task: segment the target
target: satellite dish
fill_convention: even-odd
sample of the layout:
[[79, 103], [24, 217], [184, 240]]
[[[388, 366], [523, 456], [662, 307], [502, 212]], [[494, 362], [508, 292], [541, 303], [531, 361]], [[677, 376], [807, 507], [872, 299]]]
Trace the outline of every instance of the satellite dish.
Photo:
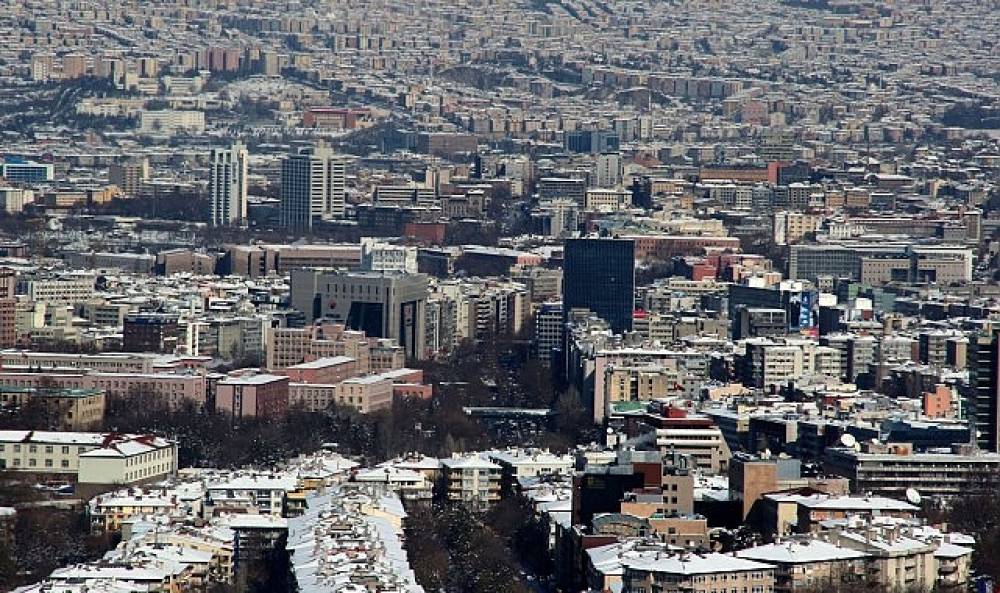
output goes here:
[[905, 492], [906, 499], [911, 503], [915, 505], [919, 505], [922, 501], [922, 497], [916, 489], [912, 488], [908, 488]]
[[846, 433], [840, 437], [840, 443], [845, 447], [850, 448], [854, 448], [858, 444], [856, 439], [853, 435]]
[[763, 454], [764, 458], [771, 458], [771, 454], [772, 455], [770, 448], [763, 450]]

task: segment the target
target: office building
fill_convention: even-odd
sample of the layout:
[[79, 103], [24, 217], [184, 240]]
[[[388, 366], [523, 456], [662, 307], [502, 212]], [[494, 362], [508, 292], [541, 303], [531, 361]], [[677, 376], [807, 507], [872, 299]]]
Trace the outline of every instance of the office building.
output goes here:
[[0, 167], [0, 175], [7, 181], [13, 183], [41, 183], [53, 181], [54, 177], [54, 165], [48, 164], [25, 161], [8, 157]]
[[705, 592], [710, 591], [709, 585], [719, 583], [733, 591], [745, 591], [766, 592], [773, 591], [775, 570], [772, 565], [716, 553], [694, 554], [666, 554], [660, 551], [640, 551], [622, 559], [622, 592], [627, 593], [637, 593], [661, 590], [659, 583], [670, 583], [672, 588], [662, 590], [692, 591]]
[[614, 188], [622, 185], [623, 175], [623, 167], [621, 154], [617, 152], [603, 152], [596, 156], [596, 173], [594, 181], [597, 187], [604, 188]]
[[247, 223], [247, 166], [248, 156], [245, 146], [239, 141], [228, 148], [211, 150], [209, 190], [211, 202], [211, 225], [216, 226], [241, 226]]
[[141, 111], [139, 118], [140, 122], [139, 133], [146, 134], [172, 136], [176, 134], [185, 133], [197, 134], [205, 132], [205, 115], [204, 111], [188, 110], [177, 110], [167, 109], [152, 111]]
[[43, 410], [51, 426], [63, 430], [86, 430], [99, 428], [104, 418], [106, 404], [104, 391], [97, 389], [65, 389], [48, 387], [20, 387], [0, 382], [0, 404], [4, 407], [21, 407], [33, 402]]
[[553, 351], [560, 347], [564, 317], [562, 304], [557, 302], [542, 303], [535, 312], [535, 325], [534, 342], [535, 356], [545, 364], [551, 364], [553, 355]]
[[388, 271], [393, 272], [417, 273], [417, 249], [413, 247], [388, 243], [378, 239], [365, 237], [361, 239], [361, 269], [366, 271], [383, 272]]
[[570, 132], [565, 135], [565, 147], [568, 151], [578, 153], [595, 153], [618, 150], [620, 146], [620, 138], [615, 132], [608, 130], [582, 130], [578, 131]]
[[567, 312], [574, 309], [588, 309], [606, 321], [616, 333], [631, 330], [634, 299], [634, 242], [630, 240], [606, 239], [569, 239], [565, 245], [563, 289], [563, 309]]
[[176, 349], [180, 332], [179, 319], [177, 315], [156, 313], [138, 313], [125, 316], [123, 328], [123, 351], [131, 352], [171, 353]]
[[587, 185], [586, 180], [581, 178], [544, 177], [538, 180], [538, 195], [541, 202], [563, 199], [571, 200], [577, 204], [582, 205], [585, 201]]
[[310, 230], [316, 220], [342, 218], [345, 214], [346, 162], [335, 156], [331, 149], [322, 142], [318, 142], [313, 148], [302, 149], [298, 153], [287, 156], [281, 163], [281, 197], [280, 220], [282, 225], [293, 230]]
[[953, 452], [937, 453], [913, 453], [912, 448], [905, 445], [883, 445], [859, 452], [849, 448], [833, 447], [825, 449], [824, 470], [827, 474], [841, 476], [849, 480], [851, 492], [890, 497], [900, 499], [905, 497], [907, 489], [911, 488], [926, 496], [954, 497], [972, 492], [993, 491], [994, 477], [1000, 469], [1000, 455], [992, 453], [971, 452], [962, 447], [953, 447]]
[[229, 377], [219, 382], [216, 387], [216, 411], [230, 416], [234, 423], [243, 418], [279, 418], [287, 412], [289, 400], [289, 378], [285, 376], [266, 374], [256, 374], [243, 376]]
[[293, 307], [303, 312], [309, 322], [322, 318], [343, 324], [349, 329], [364, 331], [368, 337], [394, 339], [404, 350], [408, 358], [423, 358], [425, 354], [425, 310], [428, 291], [428, 277], [422, 274], [409, 274], [394, 272], [359, 272], [312, 270], [294, 270], [291, 277], [291, 300]]
[[992, 452], [1000, 452], [1000, 331], [995, 330], [977, 335], [970, 341], [968, 354], [969, 384], [970, 388], [966, 408], [970, 424], [975, 430], [975, 440], [980, 449]]
[[124, 196], [130, 198], [139, 197], [142, 183], [149, 179], [149, 163], [147, 159], [143, 158], [120, 162], [111, 164], [109, 168], [109, 182], [113, 185], [117, 186]]

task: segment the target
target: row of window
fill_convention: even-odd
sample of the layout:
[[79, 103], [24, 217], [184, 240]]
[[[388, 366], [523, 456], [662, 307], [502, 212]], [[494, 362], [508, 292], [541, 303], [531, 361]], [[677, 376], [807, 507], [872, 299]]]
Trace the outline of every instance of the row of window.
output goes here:
[[160, 449], [155, 451], [128, 458], [125, 465], [130, 466], [146, 462], [152, 459], [161, 459], [167, 456], [169, 453], [169, 449]]
[[126, 472], [124, 480], [129, 481], [141, 479], [165, 473], [170, 469], [166, 463], [130, 472]]
[[[55, 468], [54, 460], [50, 458], [45, 458], [43, 464], [45, 468]], [[27, 467], [31, 468], [38, 467], [38, 459], [29, 457]], [[11, 467], [18, 468], [23, 467], [21, 458], [13, 458]], [[60, 461], [60, 467], [67, 470], [70, 466], [69, 460], [65, 459]], [[5, 459], [0, 459], [0, 470], [7, 467]]]
[[[11, 445], [13, 453], [20, 453], [22, 450], [22, 444], [13, 444]], [[47, 454], [54, 454], [54, 445], [44, 445], [44, 452]], [[66, 455], [70, 454], [71, 446], [60, 446], [61, 454]], [[39, 446], [32, 444], [28, 446], [28, 453], [37, 453]], [[77, 446], [77, 453], [83, 453], [88, 449], [84, 446]], [[0, 443], [0, 452], [5, 452], [8, 444]]]

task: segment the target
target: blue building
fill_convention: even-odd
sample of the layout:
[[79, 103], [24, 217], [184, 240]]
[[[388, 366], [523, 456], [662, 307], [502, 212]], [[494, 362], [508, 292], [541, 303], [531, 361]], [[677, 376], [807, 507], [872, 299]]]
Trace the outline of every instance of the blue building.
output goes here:
[[49, 182], [53, 180], [54, 176], [54, 168], [52, 164], [47, 164], [8, 159], [0, 166], [0, 175], [7, 181], [13, 183], [23, 183], [27, 184]]
[[[565, 244], [563, 274], [563, 309], [565, 314], [574, 309], [588, 309], [609, 323], [612, 329], [619, 333], [631, 330], [634, 305], [634, 241], [619, 239], [568, 239]], [[568, 313], [564, 318], [569, 319]]]

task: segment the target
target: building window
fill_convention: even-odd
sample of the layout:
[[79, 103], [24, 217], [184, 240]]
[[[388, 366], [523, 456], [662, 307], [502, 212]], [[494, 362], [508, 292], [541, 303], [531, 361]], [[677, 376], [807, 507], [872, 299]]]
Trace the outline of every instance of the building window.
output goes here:
[[61, 467], [64, 468], [68, 468], [69, 466], [69, 460], [64, 459], [62, 460], [61, 461]]

